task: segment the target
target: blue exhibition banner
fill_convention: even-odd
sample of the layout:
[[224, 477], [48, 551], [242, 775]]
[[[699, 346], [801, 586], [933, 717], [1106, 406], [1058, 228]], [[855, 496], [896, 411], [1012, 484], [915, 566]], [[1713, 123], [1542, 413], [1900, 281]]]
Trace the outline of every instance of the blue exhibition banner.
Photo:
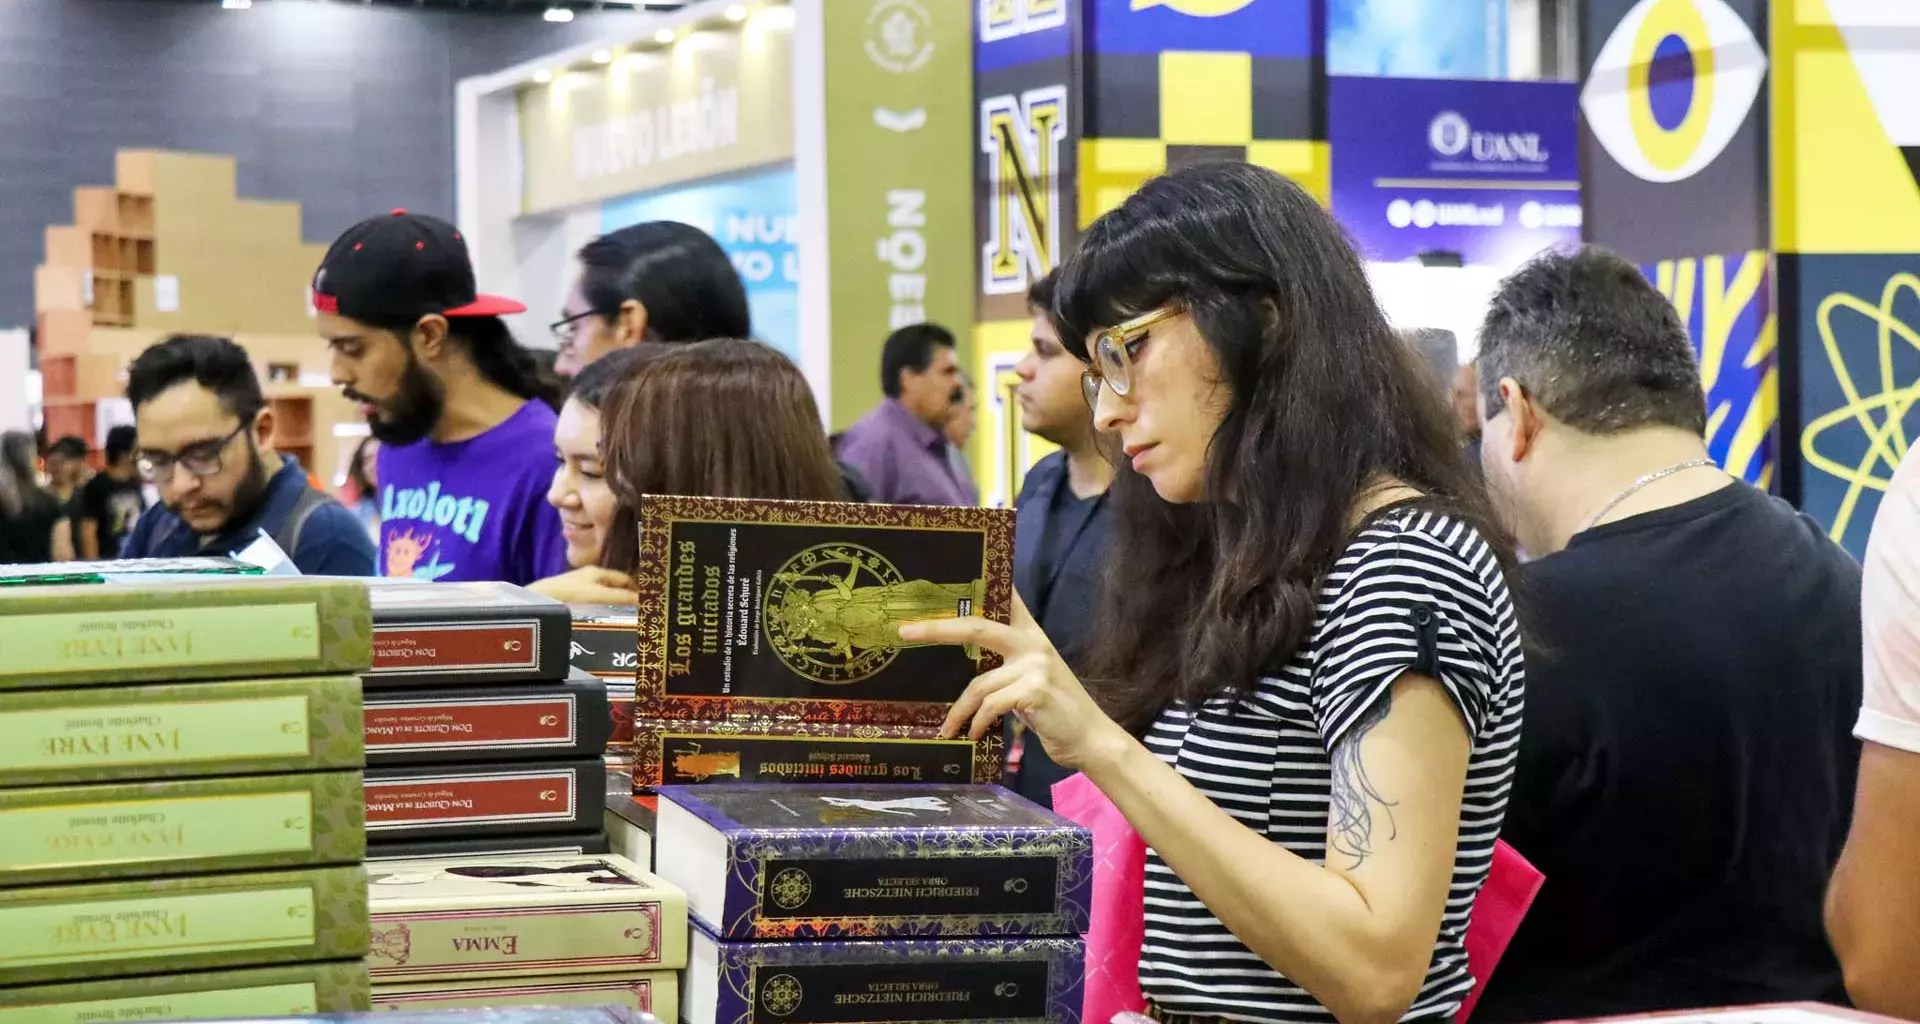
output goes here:
[[601, 209], [602, 231], [611, 231], [645, 221], [666, 220], [692, 224], [714, 237], [730, 257], [745, 284], [755, 336], [799, 362], [798, 251], [795, 242], [797, 227], [797, 194], [793, 169], [787, 166], [609, 201]]
[[1508, 0], [1447, 0], [1443, 3], [1410, 3], [1406, 0], [1327, 0], [1326, 59], [1328, 74], [1432, 78], [1505, 79]]
[[1331, 206], [1367, 260], [1397, 262], [1433, 253], [1455, 254], [1467, 265], [1511, 268], [1544, 249], [1580, 241], [1581, 216], [1578, 163], [1577, 86], [1573, 83], [1348, 77], [1329, 79], [1328, 133], [1331, 155]]

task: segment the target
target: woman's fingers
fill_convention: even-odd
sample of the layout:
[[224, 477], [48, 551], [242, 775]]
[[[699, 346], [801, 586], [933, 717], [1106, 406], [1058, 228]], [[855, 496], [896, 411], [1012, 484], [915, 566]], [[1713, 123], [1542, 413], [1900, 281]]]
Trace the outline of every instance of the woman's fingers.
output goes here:
[[955, 645], [976, 645], [1008, 657], [1025, 648], [1026, 643], [1025, 634], [1009, 625], [974, 616], [930, 620], [922, 620], [903, 624], [898, 628], [902, 639], [910, 642]]
[[976, 678], [952, 705], [940, 731], [941, 738], [957, 738], [963, 726], [974, 718], [974, 711], [993, 693], [1018, 680], [1025, 671], [1022, 667], [1010, 664], [1000, 666]]

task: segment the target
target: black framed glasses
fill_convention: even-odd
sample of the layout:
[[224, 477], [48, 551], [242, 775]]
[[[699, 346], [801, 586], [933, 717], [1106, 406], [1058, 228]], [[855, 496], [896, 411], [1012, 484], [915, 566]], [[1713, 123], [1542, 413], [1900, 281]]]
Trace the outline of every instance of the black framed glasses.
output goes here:
[[580, 322], [590, 317], [599, 315], [597, 311], [590, 310], [568, 316], [549, 325], [549, 330], [558, 341], [565, 344], [570, 344], [575, 340]]
[[176, 463], [184, 467], [193, 477], [204, 478], [218, 474], [224, 467], [224, 451], [233, 439], [252, 425], [255, 417], [244, 417], [239, 425], [220, 439], [198, 442], [187, 446], [178, 453], [142, 451], [136, 456], [136, 468], [145, 482], [156, 483], [170, 477]]
[[1184, 306], [1169, 305], [1133, 318], [1099, 332], [1089, 347], [1090, 366], [1081, 376], [1083, 395], [1090, 409], [1096, 408], [1100, 388], [1103, 383], [1118, 396], [1124, 397], [1130, 393], [1132, 385], [1132, 348], [1139, 343], [1150, 329], [1184, 312]]

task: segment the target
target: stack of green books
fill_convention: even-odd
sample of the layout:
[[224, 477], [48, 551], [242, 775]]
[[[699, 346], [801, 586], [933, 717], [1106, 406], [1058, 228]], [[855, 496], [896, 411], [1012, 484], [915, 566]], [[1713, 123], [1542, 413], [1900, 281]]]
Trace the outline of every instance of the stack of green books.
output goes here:
[[371, 664], [371, 614], [365, 583], [345, 579], [170, 576], [93, 585], [0, 587], [0, 1022], [22, 1024], [276, 1016], [366, 1009], [368, 1002], [362, 707], [359, 674]]

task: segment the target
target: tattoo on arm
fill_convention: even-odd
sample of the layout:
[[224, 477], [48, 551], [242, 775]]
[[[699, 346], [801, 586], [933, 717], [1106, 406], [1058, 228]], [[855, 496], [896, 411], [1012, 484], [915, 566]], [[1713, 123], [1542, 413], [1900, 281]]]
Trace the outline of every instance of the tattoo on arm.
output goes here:
[[1367, 774], [1361, 750], [1365, 738], [1391, 711], [1392, 694], [1390, 689], [1383, 693], [1333, 750], [1331, 760], [1330, 853], [1353, 858], [1352, 869], [1358, 869], [1373, 851], [1376, 803], [1387, 830], [1385, 840], [1391, 841], [1397, 833], [1391, 809], [1398, 805], [1380, 794]]

